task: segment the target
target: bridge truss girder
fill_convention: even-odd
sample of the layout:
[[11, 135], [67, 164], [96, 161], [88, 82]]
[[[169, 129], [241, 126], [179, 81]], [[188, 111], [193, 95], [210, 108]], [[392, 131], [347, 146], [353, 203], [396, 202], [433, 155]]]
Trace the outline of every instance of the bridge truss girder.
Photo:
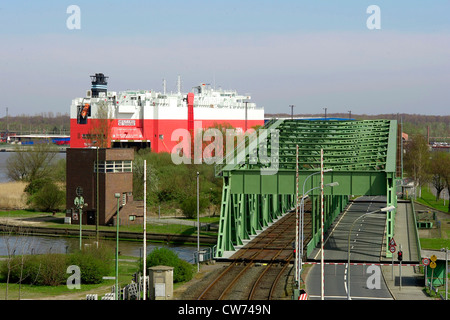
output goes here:
[[[249, 142], [234, 153], [235, 159], [242, 160], [219, 165], [217, 175], [222, 176], [224, 180], [223, 187], [220, 224], [216, 256], [221, 257], [225, 251], [232, 251], [239, 245], [287, 211], [294, 208], [296, 203], [296, 146], [299, 145], [299, 186], [311, 174], [320, 170], [320, 149], [324, 149], [324, 167], [333, 171], [324, 174], [324, 184], [338, 182], [339, 186], [324, 189], [324, 228], [327, 229], [347, 204], [351, 195], [386, 196], [388, 206], [398, 204], [395, 190], [396, 180], [397, 125], [395, 120], [351, 121], [312, 121], [278, 120], [271, 122], [264, 127], [269, 130], [273, 129], [279, 140], [275, 150], [273, 141], [269, 139], [270, 133], [261, 141]], [[308, 252], [314, 248], [320, 240], [320, 190], [315, 190], [309, 193], [312, 205], [311, 215], [312, 227], [312, 239], [308, 246]], [[265, 174], [261, 171], [267, 168], [268, 164], [251, 160], [260, 157], [261, 150], [269, 157], [276, 157], [278, 161], [273, 174]], [[386, 214], [386, 235], [389, 240], [393, 235], [395, 216], [395, 210]], [[308, 180], [306, 191], [320, 184], [320, 175], [314, 175]], [[265, 142], [265, 148], [255, 148]], [[391, 255], [386, 244], [386, 256]]]

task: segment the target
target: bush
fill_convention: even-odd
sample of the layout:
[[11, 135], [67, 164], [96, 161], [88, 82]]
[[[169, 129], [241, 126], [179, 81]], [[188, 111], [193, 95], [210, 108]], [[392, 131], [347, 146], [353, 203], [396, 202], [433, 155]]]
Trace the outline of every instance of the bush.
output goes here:
[[24, 190], [27, 193], [31, 196], [35, 194], [47, 185], [47, 184], [52, 183], [50, 178], [49, 177], [47, 178], [41, 178], [35, 179], [28, 183]]
[[[195, 196], [189, 196], [191, 197], [187, 197], [183, 202], [182, 200], [180, 207], [185, 217], [191, 219], [191, 218], [195, 218], [197, 215], [197, 197]], [[199, 202], [199, 209], [201, 213], [206, 207], [207, 207], [208, 203], [207, 199], [200, 197]]]
[[183, 213], [186, 218], [192, 218], [196, 217], [197, 209], [197, 201], [196, 197], [188, 197], [182, 202], [180, 206]]
[[[193, 276], [194, 270], [192, 265], [185, 261], [179, 258], [177, 254], [170, 250], [166, 248], [155, 248], [147, 257], [147, 267], [151, 267], [161, 265], [174, 267], [174, 272], [173, 279], [175, 283], [180, 282], [185, 282], [191, 280]], [[142, 264], [140, 268], [142, 272]]]
[[66, 272], [67, 266], [66, 256], [61, 254], [46, 254], [42, 255], [36, 255], [18, 256], [11, 258], [8, 267], [8, 262], [6, 259], [1, 267], [2, 281], [8, 281], [8, 268], [9, 270], [9, 282], [16, 283], [21, 282], [27, 284], [44, 285], [53, 286], [65, 283], [67, 276]]
[[82, 250], [77, 252], [70, 255], [69, 261], [69, 265], [75, 265], [80, 268], [81, 276], [81, 283], [86, 284], [94, 284], [101, 283], [103, 276], [110, 274], [113, 268], [113, 260], [114, 254], [112, 249], [107, 247], [99, 247], [89, 246], [91, 247], [86, 247]]
[[8, 260], [4, 260], [0, 267], [0, 282], [20, 283], [39, 285], [54, 286], [66, 283], [67, 279], [70, 275], [66, 272], [69, 265], [76, 265], [80, 268], [82, 284], [96, 284], [101, 282], [103, 276], [110, 274], [113, 268], [113, 250], [106, 247], [94, 248], [96, 247], [89, 247], [72, 254], [51, 254], [35, 255], [15, 256]]
[[30, 196], [30, 202], [39, 210], [46, 212], [58, 211], [62, 208], [65, 202], [65, 192], [59, 189], [59, 188], [56, 184], [52, 182], [48, 182], [43, 185], [44, 186]]

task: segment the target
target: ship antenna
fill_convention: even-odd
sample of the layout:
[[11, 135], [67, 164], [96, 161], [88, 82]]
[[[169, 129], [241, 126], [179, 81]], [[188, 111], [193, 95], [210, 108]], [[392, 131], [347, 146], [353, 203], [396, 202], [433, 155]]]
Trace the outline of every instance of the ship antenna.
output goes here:
[[167, 80], [163, 79], [163, 90], [164, 96], [166, 93], [166, 81]]
[[181, 77], [182, 76], [178, 75], [177, 82], [177, 89], [179, 95], [181, 92]]

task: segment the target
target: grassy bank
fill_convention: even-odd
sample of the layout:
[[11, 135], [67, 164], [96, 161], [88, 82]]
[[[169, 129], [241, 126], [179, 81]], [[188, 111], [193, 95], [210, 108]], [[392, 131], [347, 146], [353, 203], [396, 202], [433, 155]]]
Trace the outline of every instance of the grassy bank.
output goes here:
[[420, 241], [422, 249], [435, 250], [440, 250], [441, 248], [448, 247], [450, 248], [450, 214], [448, 214], [448, 198], [446, 201], [444, 206], [444, 199], [436, 200], [436, 197], [431, 193], [427, 187], [422, 187], [421, 193], [421, 197], [416, 199], [416, 202], [441, 212], [447, 213], [443, 219], [442, 213], [439, 219], [440, 223], [440, 238], [420, 238]]
[[[0, 211], [0, 223], [9, 223], [4, 219], [13, 218], [19, 221], [25, 225], [30, 225], [30, 223], [37, 227], [43, 227], [79, 230], [79, 225], [75, 224], [65, 224], [64, 221], [65, 214], [61, 213], [51, 214], [43, 212], [37, 212], [30, 210], [9, 210], [5, 211]], [[147, 233], [169, 234], [180, 235], [197, 235], [197, 227], [188, 225], [172, 223], [168, 223], [167, 219], [161, 218], [152, 223], [147, 223]], [[143, 226], [139, 224], [140, 225], [121, 225], [119, 229], [123, 232], [130, 232], [143, 233]], [[211, 217], [207, 216], [199, 218], [201, 223], [219, 223], [219, 216]], [[200, 235], [211, 236], [217, 236], [217, 230], [205, 230], [203, 227], [200, 231]], [[117, 227], [111, 226], [99, 226], [99, 230], [104, 231], [115, 231]], [[82, 230], [96, 230], [96, 225], [83, 225]], [[197, 220], [195, 219], [182, 219], [185, 220]]]
[[443, 212], [448, 212], [449, 204], [449, 199], [446, 199], [444, 205], [444, 199], [440, 199], [436, 201], [436, 197], [429, 191], [427, 187], [422, 187], [421, 193], [421, 197], [416, 199], [417, 202]]
[[[66, 285], [52, 286], [44, 286], [28, 285], [16, 283], [9, 283], [7, 297], [6, 296], [7, 283], [0, 283], [0, 300], [4, 300], [7, 298], [8, 300], [29, 299], [56, 299], [79, 300], [85, 300], [86, 294], [90, 293], [94, 293], [98, 294], [99, 298], [105, 294], [111, 292], [111, 287], [115, 284], [115, 280], [104, 280], [99, 284], [85, 284], [81, 283], [80, 289], [69, 289]], [[139, 268], [139, 258], [135, 257], [120, 257], [119, 262], [119, 285], [122, 287], [130, 283], [133, 275]], [[114, 271], [104, 276], [115, 276]]]

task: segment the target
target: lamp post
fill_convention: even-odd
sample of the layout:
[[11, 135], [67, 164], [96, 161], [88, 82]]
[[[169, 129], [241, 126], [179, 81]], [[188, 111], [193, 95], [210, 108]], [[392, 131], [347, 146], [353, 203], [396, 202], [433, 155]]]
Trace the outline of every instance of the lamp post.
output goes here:
[[[296, 167], [296, 173], [297, 177], [296, 186], [296, 212], [300, 207], [300, 212], [296, 216], [297, 223], [296, 224], [297, 229], [296, 232], [296, 237], [295, 248], [297, 255], [295, 261], [295, 279], [298, 283], [298, 289], [300, 285], [299, 280], [299, 274], [302, 267], [301, 261], [303, 254], [303, 245], [304, 211], [305, 188], [306, 182], [313, 176], [322, 173], [319, 171], [315, 172], [306, 177], [303, 183], [302, 194], [302, 198], [299, 205], [298, 200], [298, 150], [298, 146], [297, 144]], [[328, 172], [332, 171], [332, 169], [326, 169], [322, 172]], [[301, 229], [300, 234], [301, 244], [300, 248], [299, 233], [299, 228]], [[299, 226], [298, 219], [299, 215], [301, 222]]]
[[[302, 259], [304, 243], [303, 242], [303, 231], [302, 229], [302, 234], [301, 241], [299, 241], [299, 246], [301, 242], [301, 253], [299, 253], [299, 248], [296, 248], [297, 252], [296, 262], [298, 260], [297, 264], [298, 268], [297, 272], [298, 286], [299, 291], [300, 289], [300, 271], [302, 268]], [[317, 187], [312, 188], [305, 193], [306, 192], [303, 193], [300, 204], [302, 215], [302, 222], [303, 224], [304, 203], [304, 199], [308, 198], [308, 194], [314, 190], [321, 188], [321, 186], [317, 186]], [[337, 182], [332, 182], [325, 185], [323, 186], [325, 187], [334, 187], [339, 185], [339, 183]]]
[[[302, 199], [300, 204], [301, 212], [300, 211], [301, 219], [301, 235], [302, 243], [301, 252], [303, 256], [303, 240], [304, 234], [303, 236], [304, 226], [304, 199], [307, 199], [304, 196], [314, 189], [312, 189], [305, 193], [305, 188], [307, 180], [313, 176], [322, 173], [319, 171], [317, 171], [307, 177], [304, 181], [302, 191]], [[334, 169], [325, 169], [324, 168], [323, 173], [330, 172]]]
[[348, 238], [348, 266], [347, 285], [347, 299], [350, 300], [350, 244], [351, 232], [353, 227], [356, 223], [357, 221], [366, 216], [369, 215], [379, 212], [389, 212], [395, 210], [395, 206], [389, 206], [370, 212], [366, 213], [360, 216], [356, 219], [355, 219], [350, 228]]
[[147, 239], [146, 236], [146, 205], [146, 195], [147, 189], [146, 191], [147, 179], [146, 180], [147, 171], [146, 160], [144, 160], [144, 202], [143, 223], [143, 300], [146, 300], [147, 293], [146, 272], [146, 258], [147, 254], [146, 253], [147, 249], [146, 244]]
[[116, 252], [115, 271], [115, 300], [119, 300], [118, 297], [118, 258], [119, 238], [119, 222], [120, 224], [119, 217], [119, 205], [120, 193], [115, 193], [115, 198], [117, 198], [117, 206], [116, 225]]
[[198, 273], [200, 268], [199, 266], [199, 264], [200, 244], [199, 236], [200, 232], [199, 215], [199, 172], [197, 172], [197, 269]]
[[77, 187], [76, 190], [77, 197], [75, 197], [74, 201], [74, 205], [76, 206], [79, 211], [79, 217], [78, 215], [79, 223], [79, 248], [81, 252], [82, 246], [82, 211], [83, 207], [87, 207], [89, 205], [88, 204], [84, 202], [83, 194], [83, 190], [81, 187]]
[[445, 288], [445, 300], [448, 300], [448, 249], [447, 247], [445, 248], [441, 248], [442, 253], [444, 250], [445, 252], [445, 273], [444, 273], [446, 277]]

